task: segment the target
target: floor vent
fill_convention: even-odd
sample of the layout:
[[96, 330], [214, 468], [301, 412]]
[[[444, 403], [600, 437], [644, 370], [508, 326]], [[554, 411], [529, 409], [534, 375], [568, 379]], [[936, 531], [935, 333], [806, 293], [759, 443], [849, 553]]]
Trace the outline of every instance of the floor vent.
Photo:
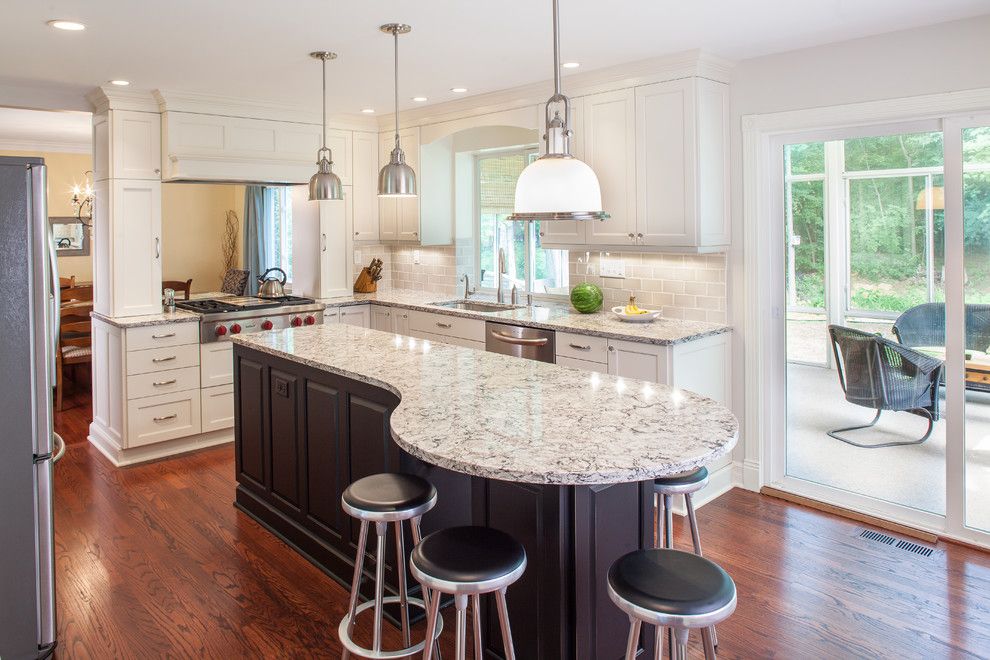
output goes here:
[[863, 530], [859, 536], [868, 540], [874, 541], [888, 545], [892, 545], [897, 543], [897, 539], [886, 534], [872, 530]]
[[925, 557], [929, 557], [933, 554], [934, 549], [930, 547], [926, 547], [913, 542], [912, 542], [902, 540], [897, 542], [896, 548], [915, 553]]

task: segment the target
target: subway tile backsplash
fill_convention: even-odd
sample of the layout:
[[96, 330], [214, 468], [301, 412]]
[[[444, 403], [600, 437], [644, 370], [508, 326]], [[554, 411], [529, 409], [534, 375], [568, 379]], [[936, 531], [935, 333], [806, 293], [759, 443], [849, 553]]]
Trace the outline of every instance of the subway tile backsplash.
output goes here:
[[[601, 278], [599, 253], [593, 251], [591, 259], [594, 275], [585, 275], [585, 265], [577, 262], [584, 252], [570, 251], [569, 268], [571, 285], [587, 280], [601, 287], [605, 295], [605, 306], [624, 305], [633, 294], [641, 306], [662, 310], [665, 317], [723, 323], [727, 321], [726, 282], [726, 257], [722, 253], [705, 255], [641, 253], [610, 253], [608, 258], [624, 261], [626, 278]], [[420, 247], [380, 244], [354, 247], [362, 258], [355, 264], [354, 276], [376, 256], [384, 261], [384, 279], [378, 283], [380, 288], [398, 288], [434, 292], [445, 295], [453, 295], [460, 291], [458, 280], [460, 274], [456, 247]], [[414, 263], [414, 252], [420, 252], [420, 264]]]

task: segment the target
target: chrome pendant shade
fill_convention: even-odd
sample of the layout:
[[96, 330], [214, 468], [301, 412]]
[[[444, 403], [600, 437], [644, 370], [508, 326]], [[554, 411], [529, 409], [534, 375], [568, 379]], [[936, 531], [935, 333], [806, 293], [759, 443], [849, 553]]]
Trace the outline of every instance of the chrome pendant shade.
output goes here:
[[333, 163], [331, 150], [326, 146], [326, 62], [336, 58], [336, 54], [328, 51], [318, 51], [310, 53], [311, 57], [322, 60], [323, 80], [323, 146], [318, 150], [317, 157], [318, 172], [311, 177], [309, 184], [309, 201], [343, 200], [343, 189], [340, 179], [332, 170]]
[[412, 29], [408, 25], [393, 23], [380, 26], [381, 31], [393, 35], [394, 40], [395, 110], [395, 144], [390, 157], [390, 161], [380, 171], [378, 181], [378, 195], [382, 197], [411, 197], [417, 195], [416, 176], [414, 170], [405, 161], [405, 155], [401, 148], [399, 136], [398, 95], [398, 35], [409, 33]]
[[[602, 208], [600, 184], [592, 168], [570, 154], [571, 120], [570, 99], [561, 93], [559, 50], [559, 21], [558, 0], [552, 0], [553, 13], [554, 93], [545, 105], [546, 153], [523, 170], [516, 182], [514, 212], [507, 219], [515, 221], [606, 220], [610, 217]], [[554, 104], [562, 105], [564, 114], [561, 118], [559, 107], [551, 113]]]

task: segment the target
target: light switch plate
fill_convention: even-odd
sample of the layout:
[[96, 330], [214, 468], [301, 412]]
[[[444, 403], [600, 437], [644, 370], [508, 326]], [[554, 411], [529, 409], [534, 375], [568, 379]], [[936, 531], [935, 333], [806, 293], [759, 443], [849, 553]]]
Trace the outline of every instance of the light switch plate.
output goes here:
[[603, 259], [601, 262], [601, 277], [614, 278], [625, 278], [625, 265], [623, 260], [619, 259]]
[[355, 250], [353, 259], [354, 263], [360, 263], [361, 261], [361, 252], [357, 250]]
[[421, 254], [419, 250], [414, 250], [413, 255], [413, 260], [414, 264], [420, 264], [421, 260]]

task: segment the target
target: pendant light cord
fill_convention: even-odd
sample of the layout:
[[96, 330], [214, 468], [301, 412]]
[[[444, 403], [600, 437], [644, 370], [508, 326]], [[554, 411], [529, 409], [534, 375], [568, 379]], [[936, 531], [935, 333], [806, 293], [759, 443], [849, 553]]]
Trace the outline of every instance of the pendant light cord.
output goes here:
[[398, 29], [393, 29], [394, 45], [394, 92], [395, 124], [395, 148], [399, 149], [399, 123], [398, 106], [399, 102], [398, 85], [398, 70], [399, 66], [398, 49]]
[[561, 78], [559, 60], [559, 15], [558, 0], [552, 0], [553, 14], [553, 41], [554, 63], [554, 86], [555, 96], [559, 96], [561, 92]]

